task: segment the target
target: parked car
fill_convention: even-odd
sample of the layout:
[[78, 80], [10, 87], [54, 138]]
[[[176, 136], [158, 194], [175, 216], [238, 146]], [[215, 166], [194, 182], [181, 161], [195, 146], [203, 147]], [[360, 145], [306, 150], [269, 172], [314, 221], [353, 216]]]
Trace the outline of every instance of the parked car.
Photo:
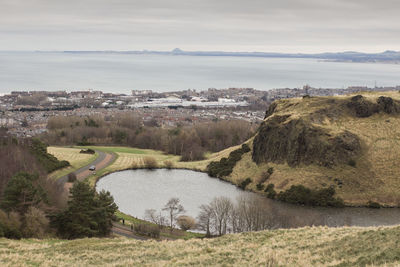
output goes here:
[[89, 167], [89, 170], [92, 171], [96, 170], [96, 166], [93, 165]]

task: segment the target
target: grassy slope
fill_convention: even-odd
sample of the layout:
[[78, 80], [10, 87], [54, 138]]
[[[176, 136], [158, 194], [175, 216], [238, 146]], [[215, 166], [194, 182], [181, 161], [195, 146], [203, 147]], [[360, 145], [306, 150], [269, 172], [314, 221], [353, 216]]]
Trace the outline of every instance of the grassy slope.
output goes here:
[[56, 179], [61, 177], [82, 167], [87, 165], [98, 157], [97, 153], [92, 155], [79, 153], [80, 149], [73, 148], [57, 147], [48, 147], [47, 152], [53, 155], [59, 160], [66, 160], [70, 162], [71, 166], [56, 171], [49, 174], [49, 177]]
[[[400, 206], [400, 182], [399, 178], [400, 168], [400, 116], [377, 114], [367, 118], [357, 118], [347, 114], [335, 120], [326, 119], [322, 122], [314, 123], [317, 127], [322, 127], [332, 132], [338, 132], [347, 130], [355, 134], [362, 140], [363, 155], [358, 160], [355, 168], [348, 165], [343, 165], [332, 168], [326, 168], [315, 165], [301, 166], [292, 168], [285, 164], [261, 164], [257, 166], [251, 159], [251, 152], [247, 153], [235, 167], [233, 173], [224, 179], [237, 183], [249, 176], [255, 182], [248, 187], [256, 191], [255, 186], [261, 175], [268, 167], [274, 167], [274, 173], [265, 184], [273, 183], [278, 190], [284, 190], [295, 184], [302, 184], [311, 188], [319, 188], [331, 186], [335, 186], [338, 196], [342, 197], [348, 205], [365, 205], [369, 200], [392, 206]], [[304, 99], [298, 98], [278, 101], [277, 115], [290, 114], [294, 117], [305, 117], [324, 107], [318, 104], [318, 98]], [[375, 99], [382, 95], [389, 96], [395, 99], [400, 99], [400, 92], [386, 92], [384, 93], [363, 93], [364, 96], [370, 99]], [[334, 180], [336, 178], [344, 182], [340, 189]], [[338, 98], [349, 96], [338, 96]]]
[[227, 235], [219, 238], [202, 240], [194, 239], [187, 241], [139, 241], [122, 238], [108, 239], [82, 239], [70, 241], [60, 240], [25, 240], [17, 241], [0, 239], [0, 260], [3, 266], [11, 265], [15, 266], [32, 265], [71, 266], [101, 265], [124, 266], [133, 265], [156, 266], [170, 265], [215, 266], [227, 265], [246, 266], [363, 266], [369, 265], [378, 266], [398, 266], [400, 259], [400, 227], [360, 228], [332, 228], [315, 227], [286, 230], [279, 230]]

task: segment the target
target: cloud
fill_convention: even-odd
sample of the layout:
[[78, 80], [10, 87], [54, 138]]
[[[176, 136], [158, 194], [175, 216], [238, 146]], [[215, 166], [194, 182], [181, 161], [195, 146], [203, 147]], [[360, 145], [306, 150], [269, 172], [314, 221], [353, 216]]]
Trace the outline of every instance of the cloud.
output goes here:
[[395, 45], [400, 43], [400, 19], [397, 13], [400, 7], [400, 1], [391, 0], [372, 1], [366, 0], [236, 0], [98, 0], [1, 0], [0, 5], [0, 50], [7, 50], [127, 50], [148, 49], [167, 50], [177, 47], [188, 50], [277, 51], [330, 51], [351, 50], [374, 51], [385, 49], [400, 49]]

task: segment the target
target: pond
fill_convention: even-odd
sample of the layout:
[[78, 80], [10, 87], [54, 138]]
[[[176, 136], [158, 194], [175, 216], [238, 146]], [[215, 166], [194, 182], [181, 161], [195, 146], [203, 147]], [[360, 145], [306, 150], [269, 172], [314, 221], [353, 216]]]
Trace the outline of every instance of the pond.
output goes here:
[[186, 211], [185, 214], [194, 217], [198, 215], [200, 205], [209, 203], [216, 197], [225, 196], [235, 202], [238, 197], [254, 197], [262, 199], [263, 205], [268, 206], [268, 211], [275, 220], [274, 227], [297, 227], [310, 225], [345, 226], [370, 226], [393, 225], [400, 223], [400, 209], [396, 208], [381, 209], [359, 208], [332, 208], [297, 206], [268, 199], [251, 192], [244, 191], [229, 183], [209, 176], [205, 173], [186, 170], [174, 170], [158, 169], [156, 170], [128, 170], [109, 174], [98, 181], [95, 189], [99, 191], [103, 189], [111, 192], [120, 211], [138, 218], [144, 218], [145, 209], [161, 210], [170, 198], [175, 197], [179, 198]]

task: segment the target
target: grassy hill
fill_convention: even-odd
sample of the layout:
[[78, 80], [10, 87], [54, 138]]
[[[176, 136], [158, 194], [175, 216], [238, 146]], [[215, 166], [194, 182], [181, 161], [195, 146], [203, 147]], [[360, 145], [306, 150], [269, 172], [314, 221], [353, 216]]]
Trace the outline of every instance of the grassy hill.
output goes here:
[[[252, 151], [244, 154], [234, 167], [232, 173], [222, 178], [237, 184], [249, 177], [252, 181], [247, 188], [267, 194], [257, 189], [256, 184], [261, 182], [265, 187], [269, 184], [274, 184], [277, 192], [289, 189], [293, 185], [303, 185], [311, 189], [334, 188], [337, 196], [343, 199], [347, 205], [367, 205], [370, 201], [389, 206], [399, 206], [400, 200], [400, 92], [385, 92], [383, 93], [363, 93], [359, 95], [328, 97], [310, 97], [281, 100], [274, 102], [266, 113], [266, 117], [256, 136], [247, 142]], [[272, 167], [274, 172], [269, 176], [264, 173]]]
[[258, 232], [228, 235], [219, 238], [209, 239], [194, 239], [187, 241], [140, 241], [122, 238], [106, 239], [80, 239], [71, 241], [63, 240], [35, 240], [29, 239], [17, 241], [4, 239], [0, 239], [0, 261], [3, 266], [36, 266], [40, 265], [51, 266], [76, 266], [99, 265], [124, 266], [138, 265], [145, 266], [200, 266], [225, 266], [229, 265], [246, 266], [398, 266], [400, 259], [400, 227], [361, 228], [330, 228], [318, 227]]

